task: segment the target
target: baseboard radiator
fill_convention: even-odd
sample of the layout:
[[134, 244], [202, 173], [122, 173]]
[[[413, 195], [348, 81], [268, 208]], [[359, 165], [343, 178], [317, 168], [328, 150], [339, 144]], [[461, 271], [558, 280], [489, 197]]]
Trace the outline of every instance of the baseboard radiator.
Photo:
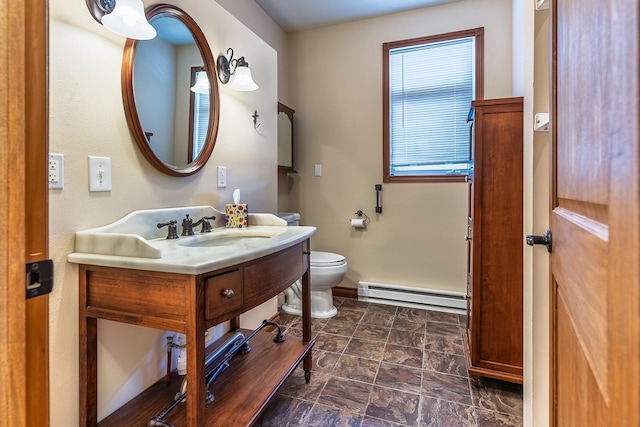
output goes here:
[[418, 308], [462, 314], [466, 314], [466, 301], [465, 294], [461, 292], [457, 292], [419, 288], [395, 285], [360, 281], [358, 284], [358, 300], [368, 302]]

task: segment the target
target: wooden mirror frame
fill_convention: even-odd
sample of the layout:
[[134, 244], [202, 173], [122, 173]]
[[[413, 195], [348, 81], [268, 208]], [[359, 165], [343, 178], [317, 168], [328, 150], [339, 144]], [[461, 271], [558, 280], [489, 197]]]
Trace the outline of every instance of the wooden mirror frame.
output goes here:
[[[295, 172], [295, 161], [294, 163], [295, 155], [295, 143], [294, 120], [294, 116], [295, 110], [279, 102], [278, 103], [278, 114], [283, 113], [287, 115], [291, 124], [291, 142], [290, 140], [291, 148], [291, 166], [285, 165], [278, 165], [278, 172]], [[280, 136], [278, 136], [278, 145], [280, 142]]]
[[144, 132], [141, 125], [135, 101], [133, 78], [133, 71], [134, 61], [138, 40], [128, 39], [125, 44], [121, 72], [123, 104], [128, 125], [138, 147], [149, 162], [158, 170], [169, 175], [179, 177], [192, 175], [202, 169], [210, 157], [216, 142], [219, 124], [220, 104], [215, 61], [208, 43], [202, 31], [195, 21], [183, 10], [175, 6], [167, 4], [157, 4], [147, 8], [145, 12], [150, 23], [160, 17], [172, 17], [181, 21], [190, 31], [203, 59], [210, 85], [210, 102], [209, 123], [205, 143], [199, 156], [193, 161], [184, 166], [177, 166], [164, 162], [154, 153]]

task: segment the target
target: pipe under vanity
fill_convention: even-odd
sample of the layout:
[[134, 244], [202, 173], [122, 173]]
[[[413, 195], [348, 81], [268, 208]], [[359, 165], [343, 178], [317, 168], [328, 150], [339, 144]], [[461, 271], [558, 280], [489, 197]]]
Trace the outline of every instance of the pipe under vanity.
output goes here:
[[[280, 325], [265, 319], [258, 328], [253, 331], [246, 337], [240, 331], [236, 332], [221, 345], [214, 350], [205, 360], [205, 377], [207, 393], [206, 400], [207, 405], [213, 403], [215, 398], [209, 389], [214, 380], [229, 366], [229, 362], [234, 355], [239, 354], [245, 354], [250, 352], [249, 340], [267, 326], [274, 326], [278, 331], [273, 340], [276, 343], [284, 342], [286, 338], [283, 333]], [[182, 381], [179, 392], [175, 396], [174, 401], [163, 410], [151, 418], [147, 423], [147, 427], [173, 427], [173, 425], [164, 419], [172, 410], [187, 398], [187, 378]], [[167, 337], [168, 346], [175, 348], [180, 348], [181, 352], [185, 350], [186, 345], [173, 343], [173, 338]]]

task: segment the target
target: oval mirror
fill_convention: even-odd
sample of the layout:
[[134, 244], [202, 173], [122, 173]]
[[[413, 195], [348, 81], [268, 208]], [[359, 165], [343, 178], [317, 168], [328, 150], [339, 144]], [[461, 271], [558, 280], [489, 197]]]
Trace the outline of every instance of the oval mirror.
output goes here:
[[214, 59], [204, 35], [199, 27], [187, 13], [174, 5], [160, 4], [146, 8], [147, 18], [158, 34], [156, 38], [149, 40], [126, 39], [122, 68], [122, 91], [126, 119], [137, 145], [148, 161], [160, 171], [173, 176], [186, 176], [194, 174], [204, 166], [212, 153], [218, 132], [219, 110], [219, 98]]

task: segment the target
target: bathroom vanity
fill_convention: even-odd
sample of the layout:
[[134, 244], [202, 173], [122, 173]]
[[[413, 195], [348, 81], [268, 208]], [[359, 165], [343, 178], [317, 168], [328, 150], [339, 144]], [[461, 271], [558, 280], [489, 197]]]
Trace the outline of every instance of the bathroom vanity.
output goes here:
[[[311, 339], [309, 251], [309, 238], [315, 231], [314, 227], [288, 227], [274, 216], [269, 221], [278, 225], [257, 226], [255, 217], [252, 234], [272, 235], [252, 242], [240, 233], [238, 243], [226, 237], [225, 243], [206, 245], [225, 233], [224, 227], [215, 229], [210, 233], [170, 240], [162, 238], [153, 239], [137, 236], [160, 251], [159, 258], [83, 253], [77, 252], [69, 256], [69, 262], [79, 263], [80, 341], [80, 425], [97, 426], [98, 319], [102, 319], [183, 333], [187, 336], [187, 402], [179, 404], [164, 420], [175, 426], [249, 426], [257, 420], [284, 381], [302, 361], [308, 382], [312, 365], [311, 350], [315, 342]], [[273, 333], [260, 331], [250, 342], [251, 352], [233, 357], [228, 368], [214, 381], [210, 389], [215, 399], [212, 404], [206, 406], [205, 361], [210, 350], [205, 349], [205, 330], [228, 320], [232, 331], [239, 330], [239, 315], [271, 299], [301, 277], [303, 286], [302, 337], [287, 335], [285, 342], [275, 343]], [[101, 422], [99, 426], [146, 426], [151, 418], [171, 404], [180, 387], [181, 378], [174, 374], [170, 380], [161, 379]], [[90, 230], [96, 239], [101, 234], [121, 234], [131, 220], [126, 218], [116, 227]], [[97, 252], [119, 246], [93, 242]], [[213, 349], [227, 338], [223, 337], [208, 348]], [[197, 212], [202, 215], [211, 214], [206, 208]], [[183, 215], [182, 210], [168, 216]], [[80, 248], [91, 247], [80, 242]], [[188, 264], [180, 268], [181, 260]], [[139, 214], [134, 223], [142, 219]]]

